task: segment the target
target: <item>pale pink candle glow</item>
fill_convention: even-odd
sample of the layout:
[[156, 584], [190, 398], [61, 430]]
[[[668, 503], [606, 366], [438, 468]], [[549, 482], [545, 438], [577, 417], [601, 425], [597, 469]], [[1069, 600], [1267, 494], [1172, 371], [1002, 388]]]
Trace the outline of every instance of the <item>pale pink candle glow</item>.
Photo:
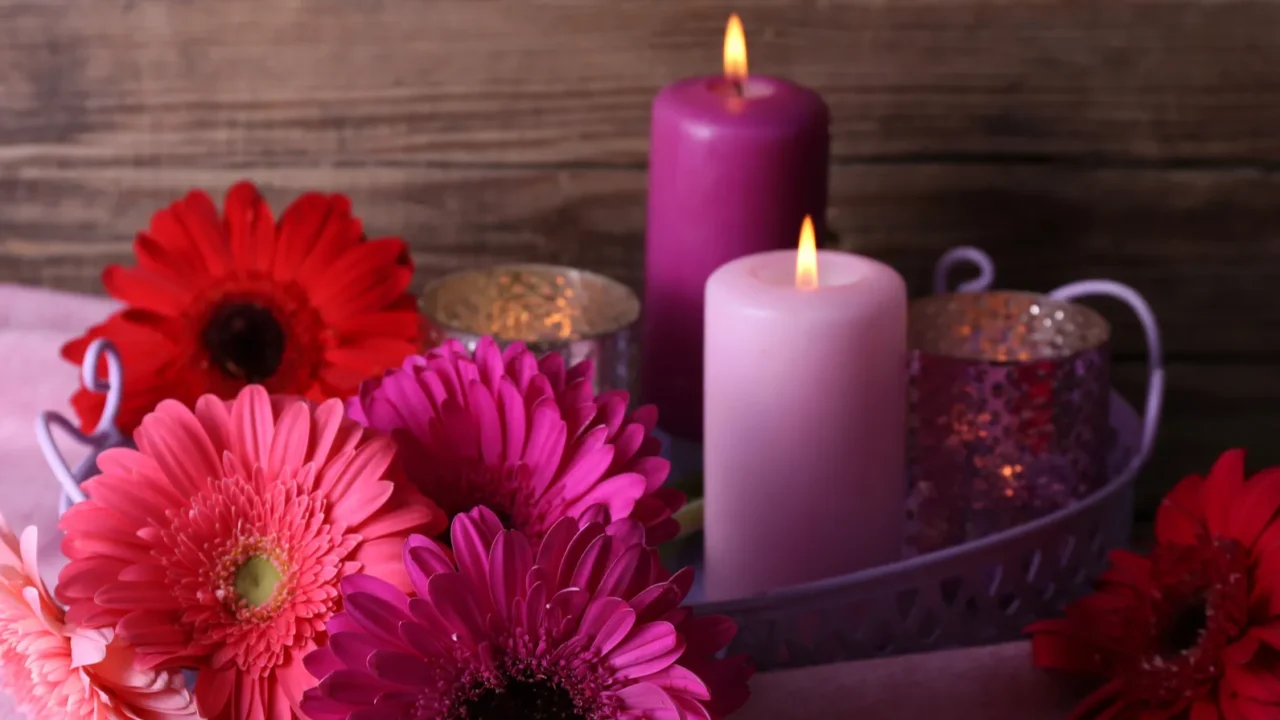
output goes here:
[[729, 599], [854, 571], [900, 558], [903, 539], [907, 349], [906, 344], [907, 300], [904, 280], [891, 268], [870, 258], [833, 251], [814, 251], [809, 227], [807, 240], [802, 238], [801, 249], [765, 252], [733, 260], [713, 272], [706, 285], [705, 346], [705, 540], [707, 593], [712, 599]]

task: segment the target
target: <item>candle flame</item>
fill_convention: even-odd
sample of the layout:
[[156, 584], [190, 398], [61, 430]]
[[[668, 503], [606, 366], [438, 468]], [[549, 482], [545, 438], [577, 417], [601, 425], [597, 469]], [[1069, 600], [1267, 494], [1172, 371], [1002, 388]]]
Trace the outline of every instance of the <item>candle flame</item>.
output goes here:
[[724, 47], [724, 73], [726, 78], [735, 83], [743, 83], [748, 77], [748, 67], [747, 52], [744, 29], [739, 16], [735, 13], [730, 16], [725, 32]]
[[812, 218], [806, 215], [801, 229], [796, 267], [796, 286], [801, 289], [814, 289], [819, 287], [818, 268], [815, 232]]

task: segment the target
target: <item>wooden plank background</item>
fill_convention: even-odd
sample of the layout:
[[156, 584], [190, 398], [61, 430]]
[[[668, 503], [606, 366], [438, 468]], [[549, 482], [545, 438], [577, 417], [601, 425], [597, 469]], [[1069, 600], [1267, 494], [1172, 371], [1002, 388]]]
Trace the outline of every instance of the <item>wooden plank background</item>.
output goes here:
[[[563, 262], [603, 271], [639, 287], [642, 264], [648, 102], [661, 85], [681, 76], [717, 71], [723, 22], [732, 10], [743, 14], [754, 72], [788, 76], [821, 90], [834, 111], [831, 223], [842, 244], [899, 266], [917, 292], [925, 291], [932, 263], [949, 246], [974, 243], [994, 254], [1006, 285], [1042, 289], [1083, 277], [1110, 277], [1133, 285], [1149, 298], [1163, 324], [1171, 370], [1165, 429], [1158, 454], [1139, 486], [1145, 513], [1168, 484], [1235, 444], [1250, 447], [1256, 463], [1280, 463], [1280, 302], [1280, 39], [1279, 0], [239, 0], [0, 0], [0, 279], [96, 292], [103, 265], [128, 259], [131, 237], [152, 211], [194, 185], [217, 192], [240, 177], [256, 178], [279, 204], [307, 188], [348, 191], [373, 234], [401, 234], [412, 242], [422, 281], [471, 264], [517, 259]], [[1135, 325], [1119, 307], [1101, 306], [1117, 325], [1117, 381], [1134, 398], [1140, 394], [1142, 347]]]

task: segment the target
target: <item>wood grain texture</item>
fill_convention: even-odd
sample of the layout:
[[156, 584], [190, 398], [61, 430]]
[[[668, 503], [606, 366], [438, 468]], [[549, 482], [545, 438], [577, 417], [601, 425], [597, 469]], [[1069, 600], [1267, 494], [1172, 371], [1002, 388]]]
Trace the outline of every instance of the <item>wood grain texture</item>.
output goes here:
[[[1138, 477], [1135, 505], [1140, 523], [1150, 522], [1162, 497], [1177, 481], [1190, 474], [1205, 474], [1222, 452], [1234, 448], [1246, 449], [1249, 470], [1280, 466], [1280, 444], [1276, 440], [1280, 425], [1280, 375], [1271, 364], [1216, 362], [1212, 363], [1174, 363], [1168, 369], [1165, 412], [1154, 456]], [[1144, 394], [1145, 368], [1134, 362], [1120, 362], [1113, 369], [1114, 382], [1124, 395], [1137, 405]]]
[[[1147, 296], [1161, 320], [1169, 355], [1178, 360], [1280, 359], [1280, 335], [1258, 330], [1280, 326], [1280, 303], [1273, 299], [1280, 273], [1280, 178], [1258, 171], [1099, 170], [1054, 166], [912, 164], [839, 166], [832, 171], [830, 223], [844, 247], [880, 257], [901, 270], [916, 293], [928, 292], [933, 264], [946, 249], [959, 244], [978, 245], [995, 256], [1003, 285], [1042, 290], [1085, 277], [1106, 277], [1128, 283]], [[462, 266], [511, 260], [535, 260], [584, 266], [640, 287], [643, 250], [645, 175], [640, 170], [582, 169], [567, 170], [382, 167], [255, 167], [238, 170], [191, 167], [155, 169], [113, 165], [61, 165], [30, 161], [0, 161], [0, 279], [96, 291], [101, 268], [108, 262], [129, 262], [130, 241], [154, 210], [175, 199], [188, 184], [218, 192], [244, 175], [261, 180], [277, 210], [306, 188], [348, 191], [372, 235], [402, 235], [412, 243], [421, 283]], [[1127, 311], [1103, 303], [1116, 328], [1115, 351], [1124, 358], [1143, 354], [1142, 336]]]
[[1258, 163], [1280, 161], [1280, 96], [1266, 90], [1280, 85], [1280, 2], [1272, 0], [652, 0], [631, 3], [614, 0], [221, 0], [215, 3], [156, 0], [0, 0], [0, 154], [93, 164], [113, 160], [148, 166], [245, 166], [267, 161], [501, 164], [643, 164], [650, 98], [660, 86], [680, 76], [719, 72], [721, 32], [730, 11], [741, 12], [747, 24], [753, 71], [790, 77], [821, 90], [833, 109], [835, 157], [846, 159], [921, 157], [1032, 157], [1084, 162]]
[[[1280, 372], [1280, 301], [1280, 131], [1280, 0], [324, 0], [0, 0], [0, 279], [97, 292], [103, 265], [129, 260], [131, 238], [153, 211], [195, 185], [217, 193], [245, 176], [262, 182], [277, 209], [306, 188], [348, 192], [372, 235], [404, 235], [412, 245], [421, 283], [456, 268], [510, 259], [578, 264], [641, 286], [649, 101], [660, 86], [680, 76], [718, 71], [722, 24], [732, 10], [747, 22], [753, 72], [788, 76], [822, 91], [832, 108], [834, 153], [830, 223], [844, 247], [883, 258], [903, 271], [916, 293], [927, 291], [932, 265], [945, 248], [975, 244], [995, 255], [1003, 284], [1043, 290], [1089, 276], [1128, 282], [1149, 298], [1162, 322], [1171, 361], [1167, 422], [1156, 457], [1140, 482], [1140, 506], [1148, 516], [1161, 492], [1185, 472], [1204, 469], [1227, 446], [1251, 445], [1255, 463], [1280, 463]], [[1131, 392], [1137, 389], [1141, 337], [1125, 310], [1103, 303], [1116, 328], [1117, 382]]]

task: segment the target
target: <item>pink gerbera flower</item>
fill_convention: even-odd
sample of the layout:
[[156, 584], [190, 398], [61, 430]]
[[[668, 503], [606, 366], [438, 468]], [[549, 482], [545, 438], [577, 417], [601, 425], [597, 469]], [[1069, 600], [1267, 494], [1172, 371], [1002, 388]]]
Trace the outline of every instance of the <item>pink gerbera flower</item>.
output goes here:
[[109, 629], [95, 630], [67, 626], [62, 608], [55, 603], [38, 574], [36, 558], [37, 528], [28, 526], [19, 540], [0, 516], [0, 682], [32, 720], [174, 720], [197, 717], [195, 703], [181, 674], [143, 669], [135, 665], [133, 651]]
[[736, 628], [730, 619], [717, 616], [696, 617], [680, 605], [693, 579], [690, 570], [672, 576], [660, 568], [655, 551], [644, 546], [642, 526], [630, 518], [605, 525], [603, 511], [587, 510], [581, 522], [567, 517], [554, 524], [537, 547], [519, 531], [505, 530], [495, 514], [482, 506], [455, 518], [452, 528], [453, 557], [433, 541], [417, 536], [406, 542], [403, 558], [417, 597], [410, 598], [390, 583], [364, 574], [343, 579], [345, 611], [329, 621], [331, 644], [307, 656], [306, 665], [322, 682], [306, 694], [302, 708], [314, 720], [600, 720], [655, 718], [702, 720], [722, 717], [745, 703], [751, 669], [745, 658], [713, 659], [733, 637]]
[[113, 628], [135, 647], [144, 667], [200, 669], [195, 691], [201, 713], [210, 719], [288, 718], [312, 681], [300, 660], [325, 637], [324, 624], [338, 608], [340, 578], [362, 570], [385, 578], [396, 586], [408, 587], [399, 553], [410, 532], [438, 532], [445, 518], [433, 504], [395, 477], [393, 445], [345, 419], [337, 399], [315, 406], [304, 400], [270, 398], [261, 386], [248, 386], [231, 402], [204, 395], [191, 410], [176, 401], [166, 401], [144, 419], [134, 436], [138, 449], [111, 449], [98, 458], [102, 473], [83, 486], [90, 499], [73, 507], [62, 519], [64, 552], [70, 561], [61, 573], [58, 594], [69, 606], [69, 618], [91, 627]]
[[658, 456], [661, 443], [651, 435], [658, 415], [651, 405], [628, 414], [628, 393], [616, 390], [593, 397], [593, 365], [587, 360], [567, 370], [563, 358], [553, 353], [539, 360], [521, 344], [512, 345], [503, 353], [490, 338], [480, 340], [474, 358], [457, 341], [449, 341], [424, 356], [410, 356], [401, 368], [362, 384], [359, 394], [348, 401], [347, 413], [366, 426], [391, 436], [399, 446], [409, 478], [452, 516], [482, 505], [494, 511], [507, 527], [518, 529], [536, 541], [562, 516], [577, 517], [592, 505], [605, 504], [613, 518], [633, 517], [648, 529], [648, 542], [656, 545], [674, 537], [680, 528], [671, 515], [683, 505], [684, 495], [664, 486], [670, 464]]

